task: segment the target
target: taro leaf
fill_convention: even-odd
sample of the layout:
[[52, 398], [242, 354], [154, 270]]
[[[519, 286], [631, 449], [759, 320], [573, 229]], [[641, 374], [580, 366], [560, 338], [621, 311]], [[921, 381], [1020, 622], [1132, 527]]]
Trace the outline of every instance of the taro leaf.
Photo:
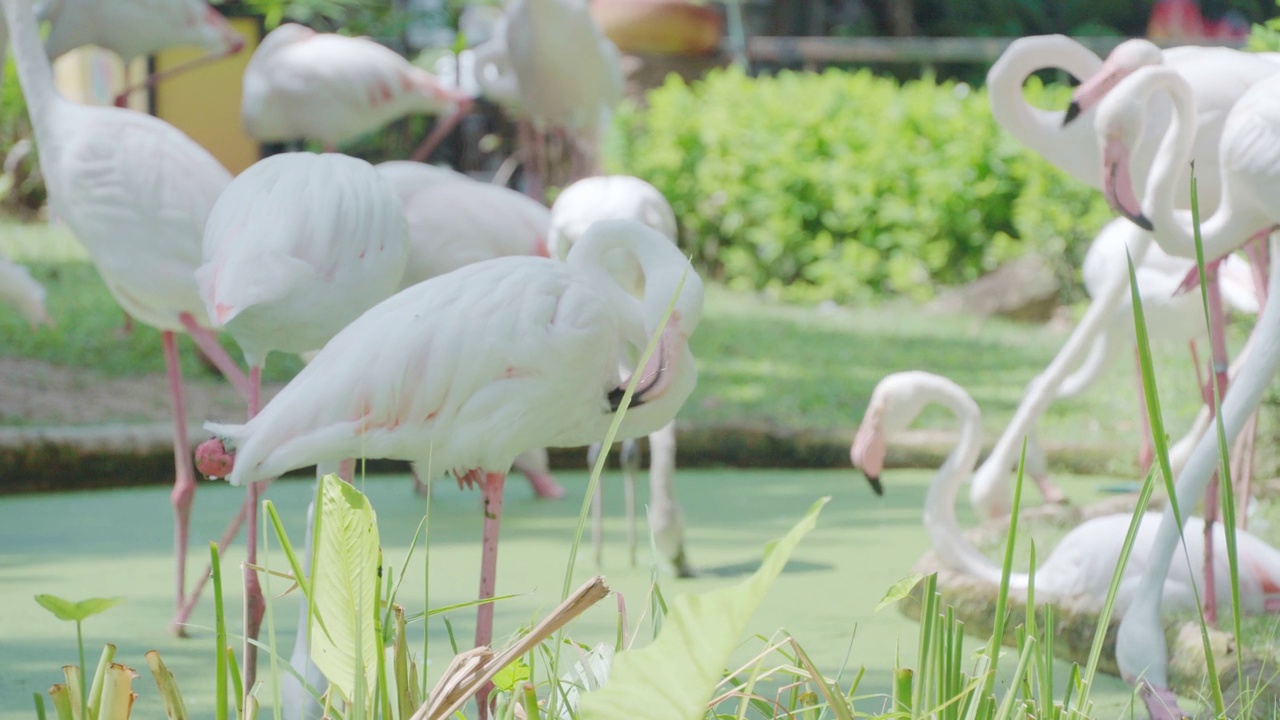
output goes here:
[[619, 653], [614, 661], [612, 675], [604, 688], [583, 695], [579, 716], [585, 720], [697, 720], [703, 717], [714, 690], [751, 617], [801, 539], [815, 526], [819, 512], [830, 498], [823, 498], [813, 505], [803, 519], [784, 536], [766, 545], [762, 565], [751, 577], [735, 585], [699, 595], [680, 595], [672, 602], [662, 630], [652, 644], [642, 649]]
[[913, 573], [894, 584], [886, 593], [874, 609], [873, 614], [877, 613], [884, 608], [892, 605], [909, 596], [914, 587], [923, 579], [924, 575], [920, 573]]
[[[349, 701], [363, 696], [374, 687], [379, 652], [374, 620], [378, 607], [378, 582], [379, 540], [375, 514], [365, 495], [331, 473], [321, 478], [321, 518], [316, 559], [311, 578], [316, 618], [311, 629], [311, 658], [330, 683], [338, 688]], [[357, 680], [361, 676], [366, 684], [357, 692]]]
[[75, 622], [80, 622], [89, 617], [101, 613], [124, 601], [123, 597], [105, 598], [92, 598], [76, 602], [69, 601], [50, 594], [35, 595], [36, 602], [56, 616], [60, 620]]

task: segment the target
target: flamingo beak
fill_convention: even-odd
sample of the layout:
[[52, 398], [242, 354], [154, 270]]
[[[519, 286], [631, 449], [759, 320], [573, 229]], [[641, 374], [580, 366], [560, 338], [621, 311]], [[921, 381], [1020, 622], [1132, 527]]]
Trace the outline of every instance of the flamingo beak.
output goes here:
[[1062, 127], [1066, 127], [1070, 123], [1076, 119], [1080, 115], [1082, 111], [1080, 104], [1076, 101], [1072, 100], [1067, 109], [1064, 115], [1062, 123]]
[[872, 490], [876, 496], [881, 497], [884, 495], [883, 486], [879, 477], [876, 475], [865, 473], [864, 474]]
[[1072, 94], [1071, 100], [1062, 122], [1062, 127], [1066, 126], [1077, 118], [1083, 113], [1097, 105], [1123, 75], [1113, 63], [1104, 62], [1103, 66], [1091, 77], [1080, 83]]
[[1143, 213], [1139, 202], [1134, 192], [1127, 149], [1119, 138], [1113, 136], [1108, 139], [1103, 151], [1103, 190], [1110, 206], [1119, 213], [1143, 229], [1149, 232], [1153, 230], [1153, 224]]

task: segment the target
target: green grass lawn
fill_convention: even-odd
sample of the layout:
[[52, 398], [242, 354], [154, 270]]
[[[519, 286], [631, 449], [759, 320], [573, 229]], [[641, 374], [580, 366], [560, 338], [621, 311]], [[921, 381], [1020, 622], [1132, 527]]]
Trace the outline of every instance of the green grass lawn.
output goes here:
[[[989, 439], [993, 439], [1011, 417], [1027, 382], [1048, 364], [1067, 337], [1065, 329], [939, 314], [899, 301], [874, 306], [825, 308], [781, 304], [711, 284], [703, 318], [692, 343], [700, 368], [699, 386], [681, 416], [692, 423], [761, 422], [788, 428], [851, 428], [857, 425], [875, 382], [889, 372], [916, 368], [945, 374], [968, 388], [983, 409]], [[109, 376], [163, 373], [157, 332], [142, 326], [127, 338], [117, 335], [123, 318], [76, 241], [66, 231], [31, 225], [0, 224], [0, 250], [27, 263], [49, 291], [49, 309], [58, 327], [31, 332], [12, 310], [0, 306], [0, 356], [35, 358], [74, 368], [90, 368]], [[1107, 376], [1081, 398], [1055, 403], [1040, 425], [1043, 440], [1072, 443], [1099, 443], [1135, 447], [1138, 443], [1137, 397], [1131, 364], [1124, 355]], [[1185, 347], [1156, 347], [1162, 401], [1174, 433], [1186, 426], [1198, 407], [1194, 376]], [[271, 357], [267, 380], [287, 380], [301, 365], [295, 357], [276, 354]], [[183, 339], [184, 374], [211, 378], [213, 373], [196, 362], [194, 347]], [[924, 427], [941, 427], [951, 421], [937, 409], [921, 419]], [[1132, 460], [1123, 457], [1115, 470], [1132, 469]], [[222, 342], [239, 357], [229, 336]]]

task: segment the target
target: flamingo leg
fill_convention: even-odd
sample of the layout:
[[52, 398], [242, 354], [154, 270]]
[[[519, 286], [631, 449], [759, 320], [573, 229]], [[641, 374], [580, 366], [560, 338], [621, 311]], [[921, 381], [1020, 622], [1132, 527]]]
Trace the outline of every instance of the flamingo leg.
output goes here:
[[439, 145], [472, 109], [474, 103], [470, 101], [460, 102], [455, 110], [447, 116], [438, 119], [434, 127], [420, 145], [411, 154], [410, 159], [417, 162], [425, 162]]
[[620, 455], [620, 461], [623, 470], [624, 490], [624, 509], [627, 525], [626, 529], [630, 566], [635, 567], [637, 560], [637, 544], [636, 495], [635, 491], [636, 479], [641, 463], [641, 456], [637, 442], [633, 440], [624, 440]]
[[522, 453], [515, 461], [514, 468], [522, 473], [530, 484], [536, 497], [543, 499], [559, 499], [565, 495], [565, 490], [550, 473], [546, 448], [539, 448]]
[[178, 65], [163, 71], [150, 74], [141, 82], [127, 87], [115, 97], [115, 107], [127, 107], [128, 99], [133, 92], [148, 88], [153, 88], [161, 82], [174, 76], [213, 63], [240, 52], [243, 48], [242, 44], [218, 53], [209, 54]]
[[[479, 599], [485, 600], [495, 597], [499, 532], [504, 488], [506, 477], [505, 473], [486, 473], [482, 487], [484, 520]], [[475, 642], [476, 647], [492, 645], [494, 605], [489, 601], [478, 606]], [[488, 697], [492, 689], [492, 683], [487, 683], [478, 690], [476, 697], [481, 720], [487, 720], [489, 709]]]
[[1251, 482], [1253, 467], [1253, 458], [1256, 441], [1258, 414], [1254, 412], [1248, 419], [1234, 450], [1234, 459], [1238, 464], [1233, 466], [1234, 495], [1237, 499], [1237, 529], [1246, 530], [1248, 523], [1248, 510], [1251, 493]]
[[[174, 418], [175, 485], [170, 497], [175, 513], [175, 527], [174, 538], [176, 562], [176, 606], [182, 607], [185, 597], [186, 552], [188, 547], [190, 514], [196, 488], [195, 475], [187, 427], [181, 373], [175, 335], [172, 331], [164, 331], [161, 336]], [[174, 626], [179, 635], [185, 634], [181, 626]]]
[[665, 426], [649, 435], [649, 492], [647, 520], [660, 561], [669, 563], [678, 578], [688, 578], [697, 576], [697, 570], [689, 563], [684, 545], [684, 528], [683, 515], [675, 494], [674, 482], [676, 474], [676, 438], [674, 419]]
[[[602, 500], [603, 488], [602, 483], [597, 485], [591, 499], [592, 531], [592, 543], [596, 568], [600, 569], [603, 564], [603, 515]], [[594, 443], [588, 447], [587, 465], [589, 472], [596, 465], [599, 455], [603, 448], [601, 443]]]
[[250, 380], [218, 342], [215, 334], [210, 330], [199, 325], [190, 313], [180, 313], [179, 319], [197, 347], [218, 369], [248, 403], [253, 401], [254, 387]]
[[[247, 559], [244, 575], [245, 592], [244, 605], [244, 643], [243, 647], [244, 669], [243, 686], [247, 694], [252, 688], [256, 678], [257, 647], [251, 642], [258, 637], [265, 611], [265, 600], [257, 573], [257, 541], [259, 533], [259, 500], [266, 482], [251, 482], [246, 489], [247, 529], [246, 537]], [[262, 365], [257, 364], [250, 368], [250, 389], [247, 418], [254, 418], [260, 410]]]
[[1150, 720], [1184, 720], [1189, 716], [1179, 708], [1175, 694], [1167, 688], [1156, 688], [1144, 681], [1140, 685], [1139, 693], [1147, 710]]
[[[1218, 277], [1218, 260], [1206, 267], [1206, 291], [1208, 300], [1210, 340], [1212, 352], [1212, 370], [1218, 393], [1225, 398], [1228, 376], [1228, 358], [1225, 340], [1225, 319]], [[1219, 512], [1219, 479], [1216, 471], [1210, 481], [1205, 500], [1204, 549], [1205, 617], [1210, 624], [1217, 623], [1213, 527]], [[1205, 401], [1213, 413], [1215, 393], [1214, 386], [1205, 387]]]

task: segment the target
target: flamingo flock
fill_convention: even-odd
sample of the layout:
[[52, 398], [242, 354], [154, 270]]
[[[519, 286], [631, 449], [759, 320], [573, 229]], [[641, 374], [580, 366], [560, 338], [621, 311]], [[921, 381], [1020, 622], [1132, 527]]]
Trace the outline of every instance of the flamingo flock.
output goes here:
[[[519, 118], [526, 194], [420, 162], [472, 106], [474, 99], [376, 42], [284, 23], [263, 38], [244, 71], [243, 128], [261, 142], [317, 141], [327, 153], [290, 152], [264, 159], [234, 178], [214, 157], [169, 123], [122, 107], [90, 107], [71, 103], [54, 86], [50, 60], [82, 44], [100, 45], [128, 60], [180, 43], [206, 49], [206, 63], [243, 50], [245, 40], [203, 0], [46, 0], [36, 13], [28, 0], [2, 0], [2, 40], [11, 43], [52, 207], [86, 249], [112, 296], [132, 319], [160, 329], [174, 419], [175, 631], [181, 632], [199, 598], [204, 578], [189, 592], [185, 564], [197, 471], [246, 488], [246, 502], [221, 539], [225, 546], [247, 522], [245, 691], [252, 692], [264, 602], [255, 567], [259, 501], [265, 485], [285, 472], [312, 465], [350, 477], [350, 460], [362, 457], [410, 460], [416, 475], [446, 474], [480, 494], [483, 518], [479, 598], [494, 598], [506, 474], [519, 469], [542, 499], [566, 494], [548, 468], [546, 448], [591, 446], [593, 459], [618, 413], [628, 512], [634, 514], [640, 437], [648, 436], [650, 466], [647, 520], [659, 563], [680, 576], [694, 575], [675, 492], [676, 416], [695, 388], [698, 369], [689, 345], [702, 313], [703, 282], [679, 248], [678, 220], [661, 192], [639, 178], [600, 175], [600, 135], [622, 95], [621, 57], [579, 0], [514, 0], [476, 55], [480, 84]], [[931, 404], [942, 404], [960, 424], [959, 440], [929, 487], [922, 518], [940, 558], [953, 568], [995, 585], [1002, 572], [965, 539], [955, 518], [956, 499], [968, 479], [970, 503], [983, 519], [1007, 514], [1016, 451], [1052, 402], [1081, 393], [1133, 342], [1126, 256], [1131, 257], [1153, 338], [1195, 347], [1208, 336], [1211, 359], [1201, 420], [1178, 446], [1175, 487], [1180, 505], [1188, 508], [1216, 477], [1217, 434], [1205, 432], [1218, 395], [1228, 441], [1242, 433], [1280, 363], [1280, 267], [1271, 262], [1280, 218], [1280, 60], [1221, 48], [1160, 48], [1142, 39], [1122, 43], [1104, 60], [1065, 36], [1014, 41], [987, 75], [993, 117], [1016, 138], [1076, 179], [1100, 190], [1120, 216], [1099, 232], [1082, 269], [1092, 304], [1053, 362], [1029, 385], [1013, 418], [981, 465], [981, 410], [964, 389], [944, 377], [916, 371], [892, 372], [876, 386], [849, 454], [880, 494], [887, 442]], [[1280, 552], [1246, 531], [1222, 527], [1211, 504], [1180, 528], [1171, 511], [1143, 515], [1116, 606], [1123, 617], [1116, 652], [1125, 679], [1138, 683], [1152, 719], [1180, 717], [1169, 684], [1161, 612], [1194, 608], [1199, 587], [1210, 606], [1228, 591], [1227, 531], [1234, 532], [1241, 559], [1242, 609], [1250, 613], [1280, 612]], [[1014, 588], [1034, 584], [1042, 598], [1105, 597], [1130, 520], [1127, 514], [1096, 518], [1072, 530], [1034, 573], [1010, 578]], [[188, 334], [247, 402], [244, 423], [206, 423], [212, 439], [190, 448], [176, 335]], [[375, 165], [333, 151], [340, 145], [415, 112], [442, 116], [412, 158]], [[50, 323], [42, 289], [23, 268], [0, 257], [0, 299], [17, 307], [32, 326]], [[1021, 94], [1027, 76], [1058, 67], [1082, 80], [1065, 113], [1030, 107]], [[308, 364], [276, 396], [262, 403], [261, 372], [272, 351], [304, 355]], [[1230, 372], [1223, 337], [1226, 309], [1258, 315], [1257, 329]], [[1197, 276], [1188, 198], [1191, 162], [1197, 168], [1206, 274]], [[325, 680], [310, 661], [305, 606], [291, 664], [316, 691]], [[319, 717], [323, 708], [292, 678], [284, 698], [288, 717]], [[493, 642], [493, 604], [477, 609], [475, 645]], [[1044, 469], [1032, 473], [1046, 501], [1063, 497]], [[243, 351], [247, 374], [218, 344], [225, 331]], [[1184, 291], [1204, 282], [1212, 320], [1206, 334], [1199, 298]], [[1204, 564], [1171, 562], [1187, 531], [1186, 544]], [[1144, 473], [1154, 461], [1149, 442], [1138, 451]], [[549, 209], [542, 201], [548, 187], [564, 188]], [[637, 531], [628, 531], [634, 563]]]

